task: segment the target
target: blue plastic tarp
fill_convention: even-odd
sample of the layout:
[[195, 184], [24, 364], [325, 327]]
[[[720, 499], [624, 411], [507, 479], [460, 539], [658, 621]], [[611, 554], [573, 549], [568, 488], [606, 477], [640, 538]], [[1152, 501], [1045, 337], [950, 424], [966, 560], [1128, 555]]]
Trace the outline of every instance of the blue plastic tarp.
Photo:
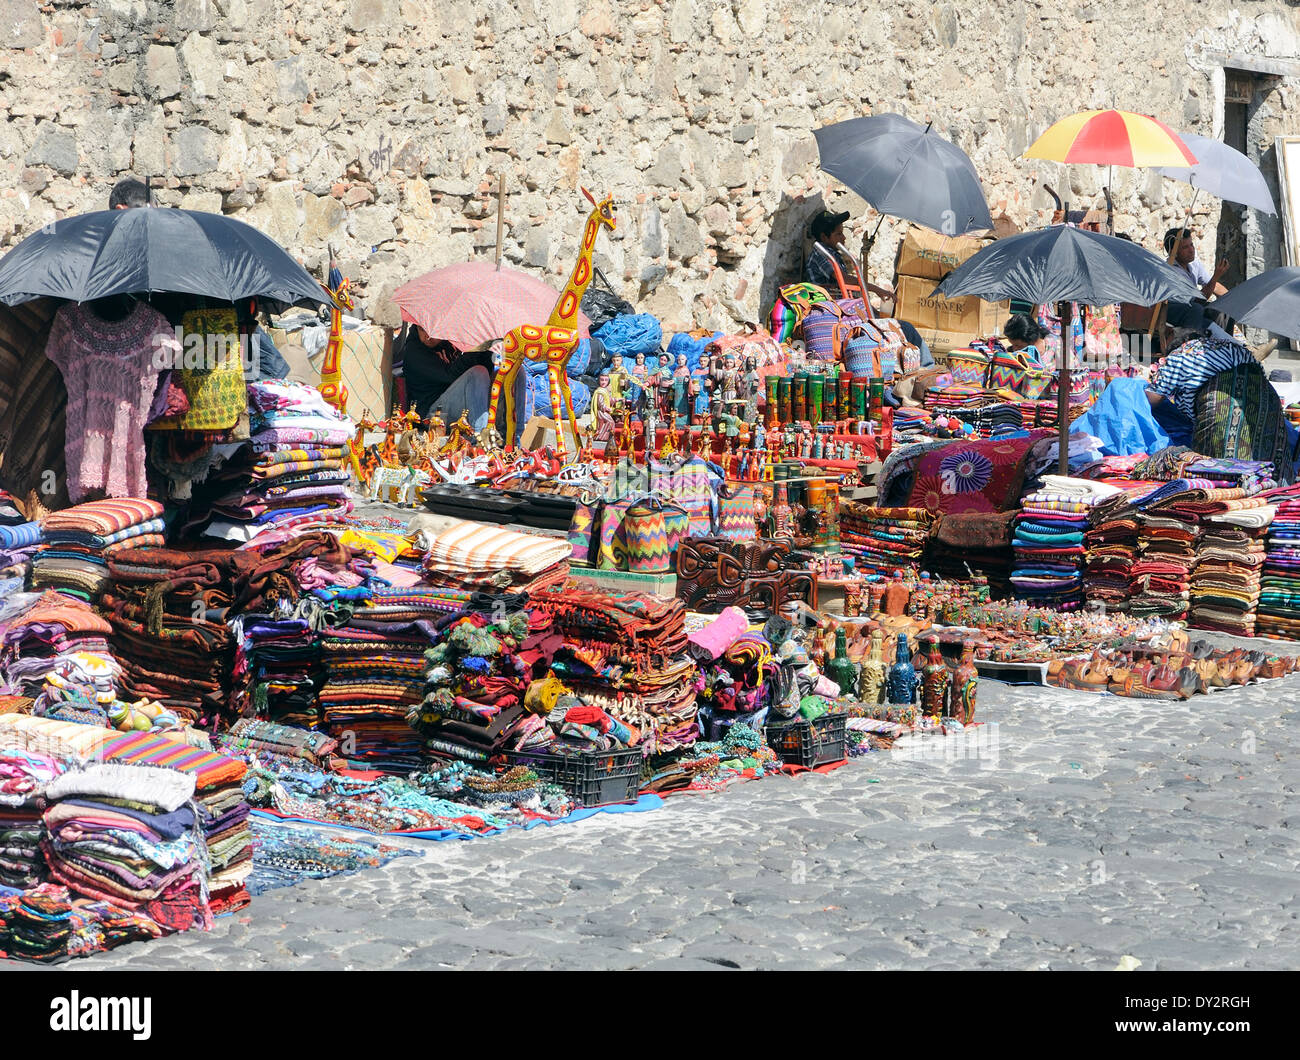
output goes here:
[[1090, 410], [1073, 421], [1070, 428], [1072, 434], [1085, 433], [1101, 439], [1103, 455], [1123, 456], [1138, 453], [1154, 453], [1171, 445], [1170, 436], [1155, 418], [1143, 381], [1139, 379], [1117, 378], [1110, 383]]

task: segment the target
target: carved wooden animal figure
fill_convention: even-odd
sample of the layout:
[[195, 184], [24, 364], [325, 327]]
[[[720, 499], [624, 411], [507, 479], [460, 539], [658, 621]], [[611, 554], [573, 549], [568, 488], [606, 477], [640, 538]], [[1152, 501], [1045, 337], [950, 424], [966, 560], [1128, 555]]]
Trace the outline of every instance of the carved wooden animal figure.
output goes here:
[[545, 325], [524, 324], [510, 331], [504, 338], [503, 360], [495, 375], [491, 392], [488, 422], [491, 428], [496, 426], [498, 405], [504, 394], [505, 404], [505, 449], [513, 449], [516, 430], [516, 414], [513, 397], [513, 382], [524, 360], [547, 363], [552, 409], [556, 423], [557, 449], [562, 461], [567, 457], [562, 418], [567, 417], [576, 445], [579, 437], [565, 368], [579, 341], [577, 322], [580, 302], [593, 274], [591, 257], [601, 227], [616, 229], [612, 197], [598, 203], [586, 188], [581, 191], [594, 206], [587, 219], [577, 261], [570, 278]]
[[393, 502], [396, 493], [395, 503], [403, 505], [414, 505], [418, 499], [419, 491], [430, 482], [428, 473], [412, 468], [379, 467], [372, 474], [369, 485], [369, 500]]

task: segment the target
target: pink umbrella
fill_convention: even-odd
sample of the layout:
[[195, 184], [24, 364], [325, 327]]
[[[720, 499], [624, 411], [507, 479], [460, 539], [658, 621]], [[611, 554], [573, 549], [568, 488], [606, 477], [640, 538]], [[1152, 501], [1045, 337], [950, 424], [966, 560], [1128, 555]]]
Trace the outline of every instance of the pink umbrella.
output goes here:
[[[399, 288], [393, 296], [403, 319], [422, 328], [431, 339], [449, 342], [461, 351], [477, 348], [504, 337], [509, 331], [522, 324], [546, 325], [560, 294], [544, 282], [520, 271], [497, 267], [488, 261], [474, 261], [433, 270]], [[579, 330], [582, 337], [589, 337], [589, 319], [579, 312]]]

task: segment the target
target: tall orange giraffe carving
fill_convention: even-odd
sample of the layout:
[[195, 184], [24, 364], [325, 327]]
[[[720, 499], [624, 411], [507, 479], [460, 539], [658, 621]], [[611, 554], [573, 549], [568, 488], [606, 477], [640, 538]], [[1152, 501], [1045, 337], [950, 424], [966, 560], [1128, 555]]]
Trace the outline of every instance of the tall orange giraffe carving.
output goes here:
[[577, 445], [578, 433], [565, 368], [579, 341], [577, 318], [582, 297], [592, 277], [592, 253], [601, 226], [616, 229], [612, 197], [598, 203], [585, 187], [582, 194], [594, 205], [587, 219], [578, 258], [570, 278], [559, 298], [546, 325], [523, 324], [512, 330], [504, 337], [502, 362], [495, 375], [491, 392], [488, 425], [495, 429], [499, 401], [505, 396], [505, 449], [513, 449], [516, 430], [516, 411], [514, 407], [514, 381], [523, 361], [544, 361], [547, 365], [552, 409], [556, 423], [557, 449], [562, 462], [567, 458], [562, 417], [566, 414]]

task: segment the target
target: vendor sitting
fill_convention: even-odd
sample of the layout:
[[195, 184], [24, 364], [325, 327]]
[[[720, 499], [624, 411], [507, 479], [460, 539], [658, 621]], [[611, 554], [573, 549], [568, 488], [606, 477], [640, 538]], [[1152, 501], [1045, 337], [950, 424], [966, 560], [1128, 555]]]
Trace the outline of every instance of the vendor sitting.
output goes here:
[[1049, 334], [1035, 319], [1026, 314], [1016, 314], [1009, 319], [1004, 327], [1004, 337], [1010, 352], [1023, 355], [1031, 367], [1043, 368], [1042, 354], [1037, 345]]
[[[813, 242], [805, 263], [804, 277], [806, 281], [825, 288], [833, 297], [845, 294], [844, 288], [845, 242], [844, 223], [850, 216], [849, 212], [835, 213], [823, 210], [812, 221], [809, 232]], [[885, 302], [893, 302], [895, 294], [894, 290], [866, 283], [867, 290]]]
[[[401, 360], [398, 369], [405, 379], [408, 402], [424, 420], [436, 409], [447, 423], [455, 422], [464, 412], [477, 432], [486, 427], [495, 368], [492, 350], [461, 352], [448, 343], [441, 343], [428, 336], [422, 328], [408, 325], [395, 345], [394, 360]], [[514, 379], [515, 407], [517, 411], [516, 436], [522, 434], [526, 396], [525, 372], [521, 367]]]

